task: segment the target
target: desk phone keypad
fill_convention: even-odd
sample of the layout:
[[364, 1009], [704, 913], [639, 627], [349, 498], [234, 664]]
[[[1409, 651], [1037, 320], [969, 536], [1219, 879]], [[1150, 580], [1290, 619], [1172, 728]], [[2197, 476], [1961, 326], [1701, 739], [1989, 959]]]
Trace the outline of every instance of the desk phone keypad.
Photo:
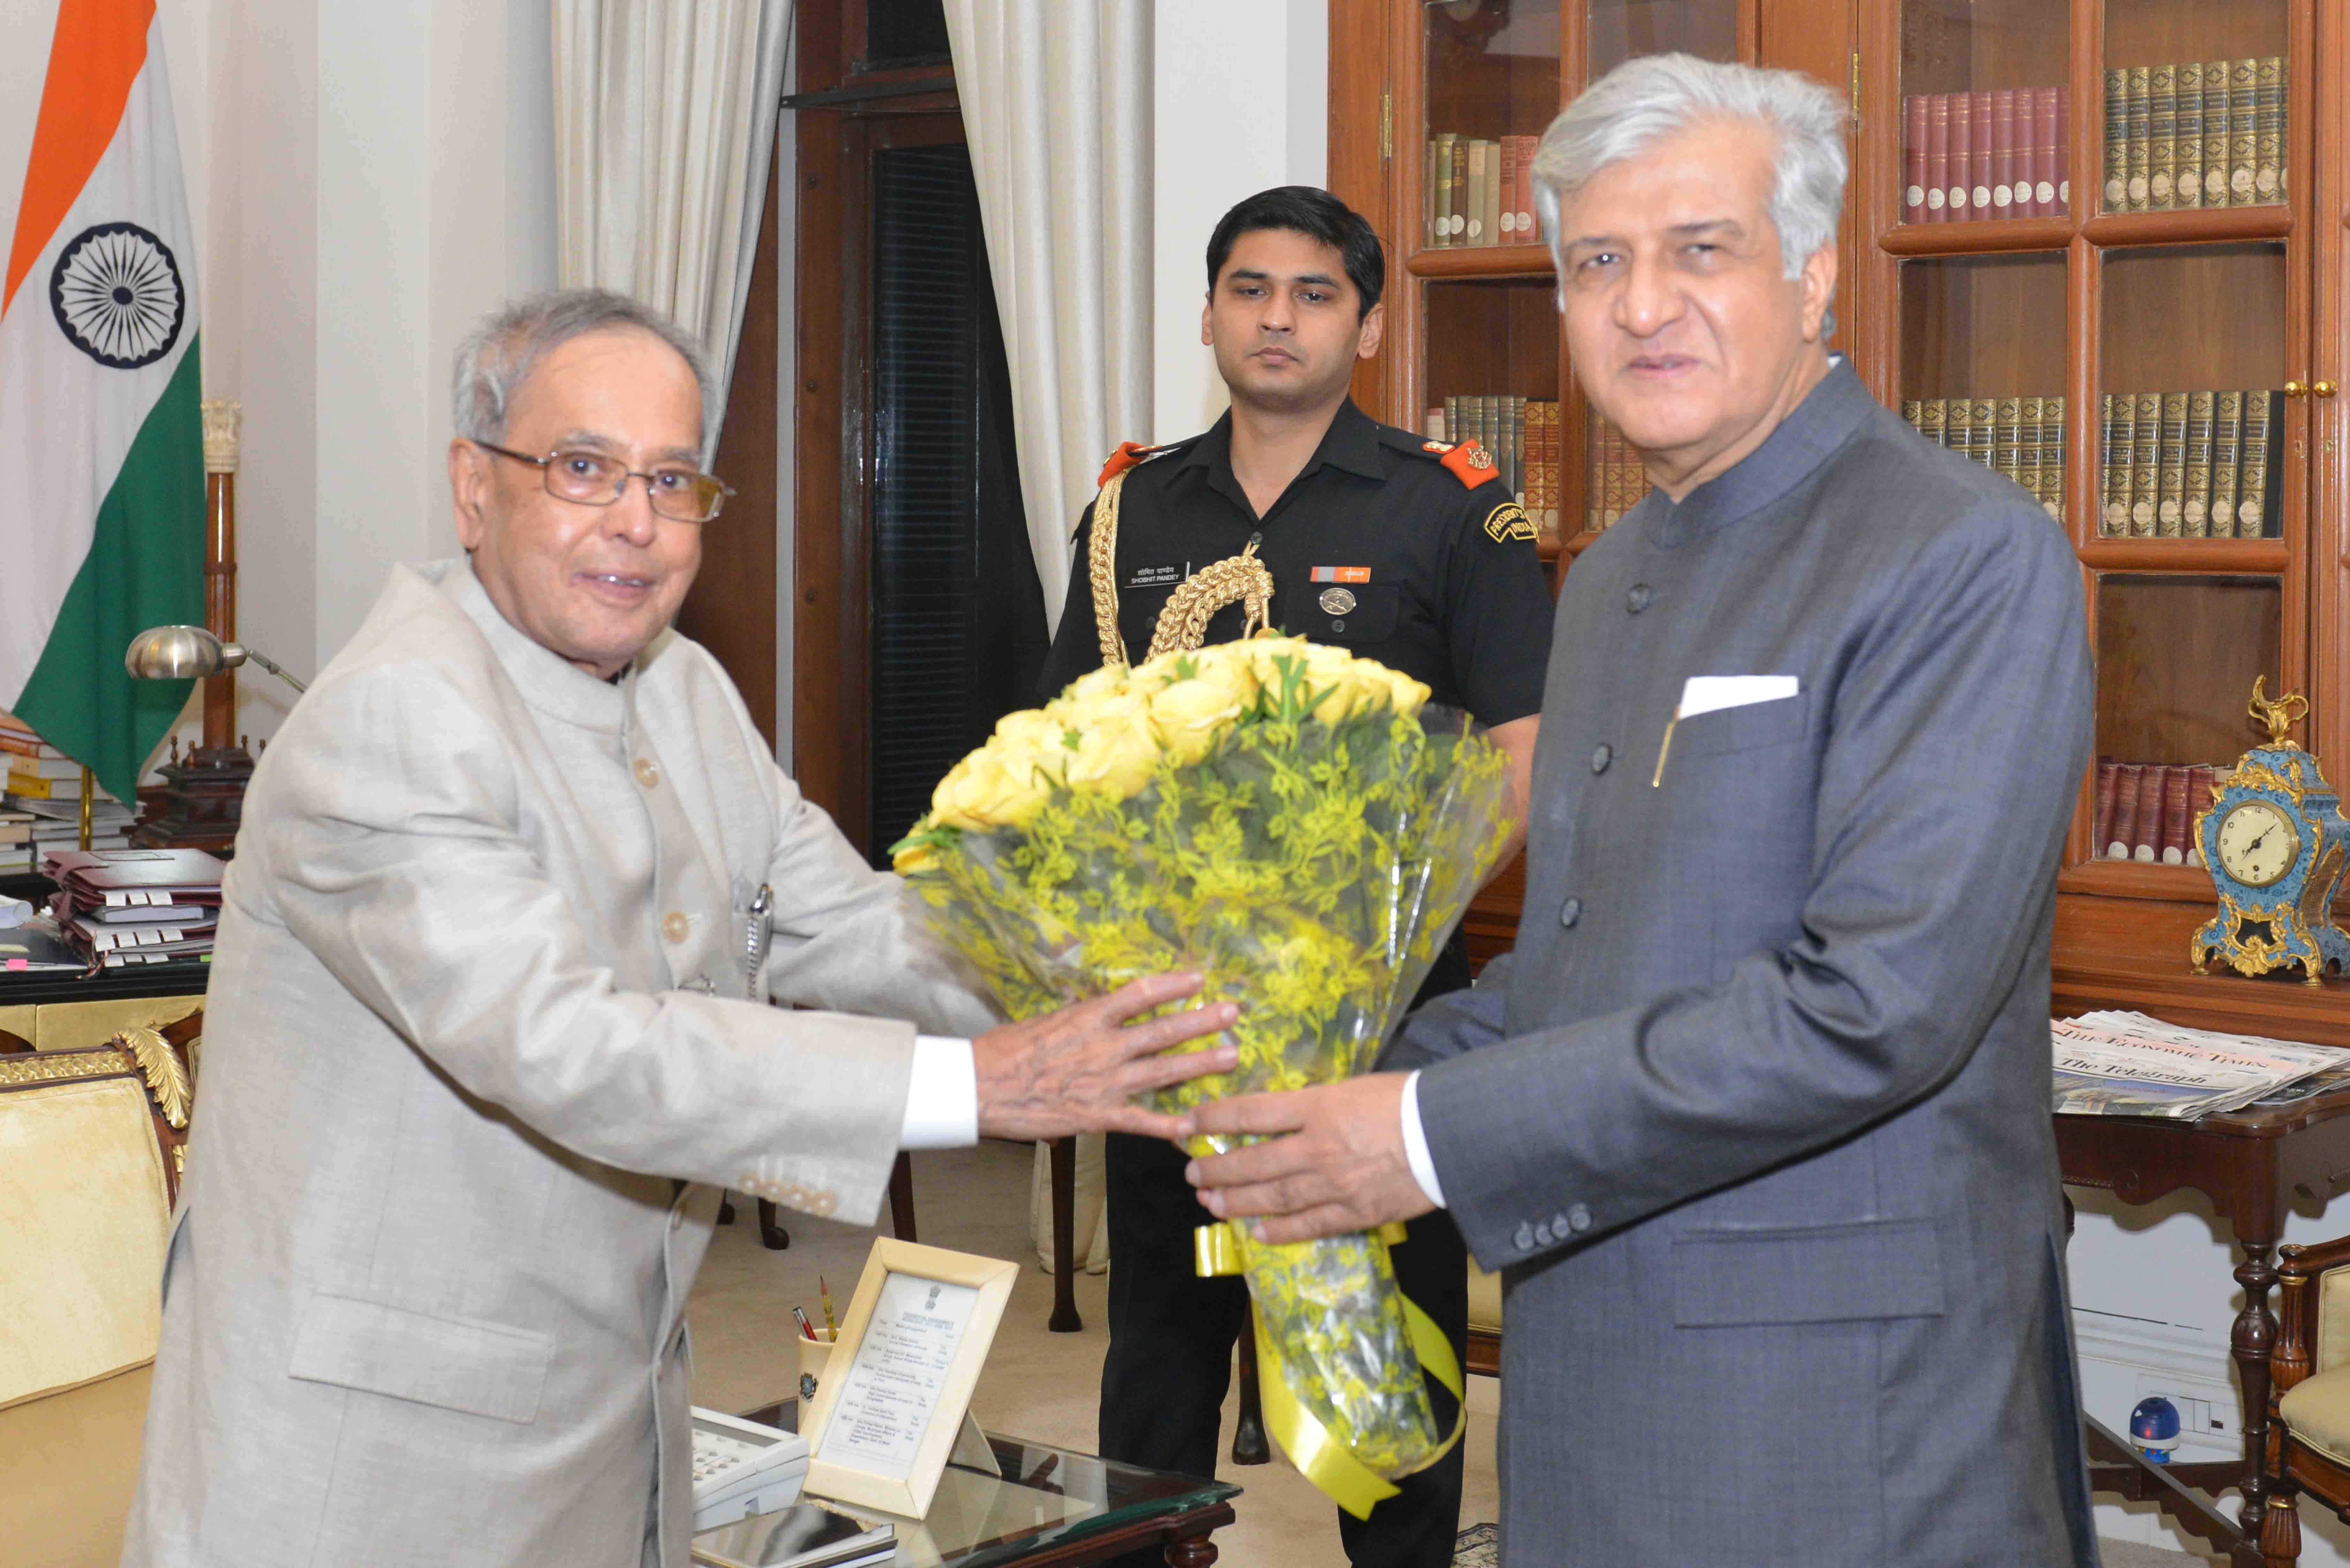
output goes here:
[[737, 1437], [698, 1431], [693, 1438], [693, 1481], [698, 1484], [764, 1452], [768, 1445], [750, 1441]]

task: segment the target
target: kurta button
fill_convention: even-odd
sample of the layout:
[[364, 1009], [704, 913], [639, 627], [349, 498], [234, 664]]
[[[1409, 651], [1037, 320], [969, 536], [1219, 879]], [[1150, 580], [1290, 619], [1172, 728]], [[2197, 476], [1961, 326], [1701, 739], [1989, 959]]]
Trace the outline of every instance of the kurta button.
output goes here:
[[1586, 1207], [1580, 1203], [1572, 1206], [1561, 1222], [1569, 1231], [1579, 1233], [1588, 1231], [1592, 1224], [1592, 1218]]
[[1611, 762], [1613, 754], [1612, 747], [1606, 743], [1602, 743], [1594, 749], [1591, 759], [1591, 770], [1596, 774], [1605, 774]]
[[1568, 898], [1561, 907], [1559, 918], [1562, 929], [1573, 929], [1578, 922], [1582, 908], [1579, 898]]
[[634, 774], [640, 785], [649, 790], [655, 788], [660, 781], [660, 772], [657, 763], [649, 758], [639, 757], [634, 762]]
[[681, 943], [686, 940], [691, 933], [691, 923], [687, 916], [679, 911], [671, 911], [662, 917], [661, 930], [665, 939], [673, 943]]
[[1634, 615], [1641, 614], [1652, 601], [1652, 591], [1647, 584], [1635, 584], [1629, 590], [1627, 597], [1627, 612]]

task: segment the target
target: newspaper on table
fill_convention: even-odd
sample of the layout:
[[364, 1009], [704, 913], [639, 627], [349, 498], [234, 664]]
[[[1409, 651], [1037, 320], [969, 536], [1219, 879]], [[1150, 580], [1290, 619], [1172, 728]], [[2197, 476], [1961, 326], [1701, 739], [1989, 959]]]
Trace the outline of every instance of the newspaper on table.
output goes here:
[[2350, 1079], [2350, 1051], [2172, 1025], [2132, 1012], [2100, 1012], [2052, 1023], [2054, 1080], [2053, 1109], [2059, 1113], [2190, 1119], [2276, 1098], [2298, 1098], [2305, 1086]]

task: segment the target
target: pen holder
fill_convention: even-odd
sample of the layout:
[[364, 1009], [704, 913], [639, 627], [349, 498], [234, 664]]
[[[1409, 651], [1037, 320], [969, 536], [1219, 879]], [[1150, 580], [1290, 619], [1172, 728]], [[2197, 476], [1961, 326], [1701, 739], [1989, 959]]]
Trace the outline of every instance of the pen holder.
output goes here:
[[835, 1344], [811, 1340], [800, 1335], [795, 1340], [799, 1354], [799, 1374], [796, 1387], [798, 1423], [797, 1430], [806, 1435], [811, 1407], [822, 1380], [827, 1374]]

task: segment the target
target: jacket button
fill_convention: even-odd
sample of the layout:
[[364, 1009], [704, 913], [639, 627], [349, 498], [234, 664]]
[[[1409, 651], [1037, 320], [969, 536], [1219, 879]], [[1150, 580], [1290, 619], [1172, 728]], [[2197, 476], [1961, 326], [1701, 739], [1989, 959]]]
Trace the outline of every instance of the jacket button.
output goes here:
[[683, 943], [691, 933], [691, 922], [685, 914], [676, 911], [670, 911], [662, 917], [660, 927], [663, 937], [671, 943]]
[[1555, 1237], [1548, 1224], [1534, 1227], [1534, 1240], [1546, 1248], [1561, 1238]]
[[1605, 774], [1612, 761], [1613, 753], [1611, 745], [1601, 743], [1594, 750], [1591, 759], [1591, 770], [1596, 774]]
[[1647, 584], [1635, 584], [1627, 593], [1627, 613], [1637, 615], [1643, 612], [1652, 601], [1652, 591]]
[[660, 779], [660, 771], [657, 763], [649, 758], [639, 757], [634, 761], [633, 769], [636, 778], [642, 787], [648, 790], [657, 787]]
[[1579, 898], [1569, 898], [1562, 905], [1559, 917], [1562, 929], [1573, 929], [1579, 920], [1582, 906]]
[[1566, 1215], [1557, 1222], [1566, 1230], [1575, 1233], [1581, 1233], [1589, 1230], [1592, 1224], [1592, 1218], [1586, 1207], [1580, 1203], [1572, 1206]]
[[1534, 1245], [1534, 1233], [1531, 1224], [1523, 1222], [1516, 1231], [1513, 1238], [1513, 1244], [1520, 1252], [1533, 1251]]

